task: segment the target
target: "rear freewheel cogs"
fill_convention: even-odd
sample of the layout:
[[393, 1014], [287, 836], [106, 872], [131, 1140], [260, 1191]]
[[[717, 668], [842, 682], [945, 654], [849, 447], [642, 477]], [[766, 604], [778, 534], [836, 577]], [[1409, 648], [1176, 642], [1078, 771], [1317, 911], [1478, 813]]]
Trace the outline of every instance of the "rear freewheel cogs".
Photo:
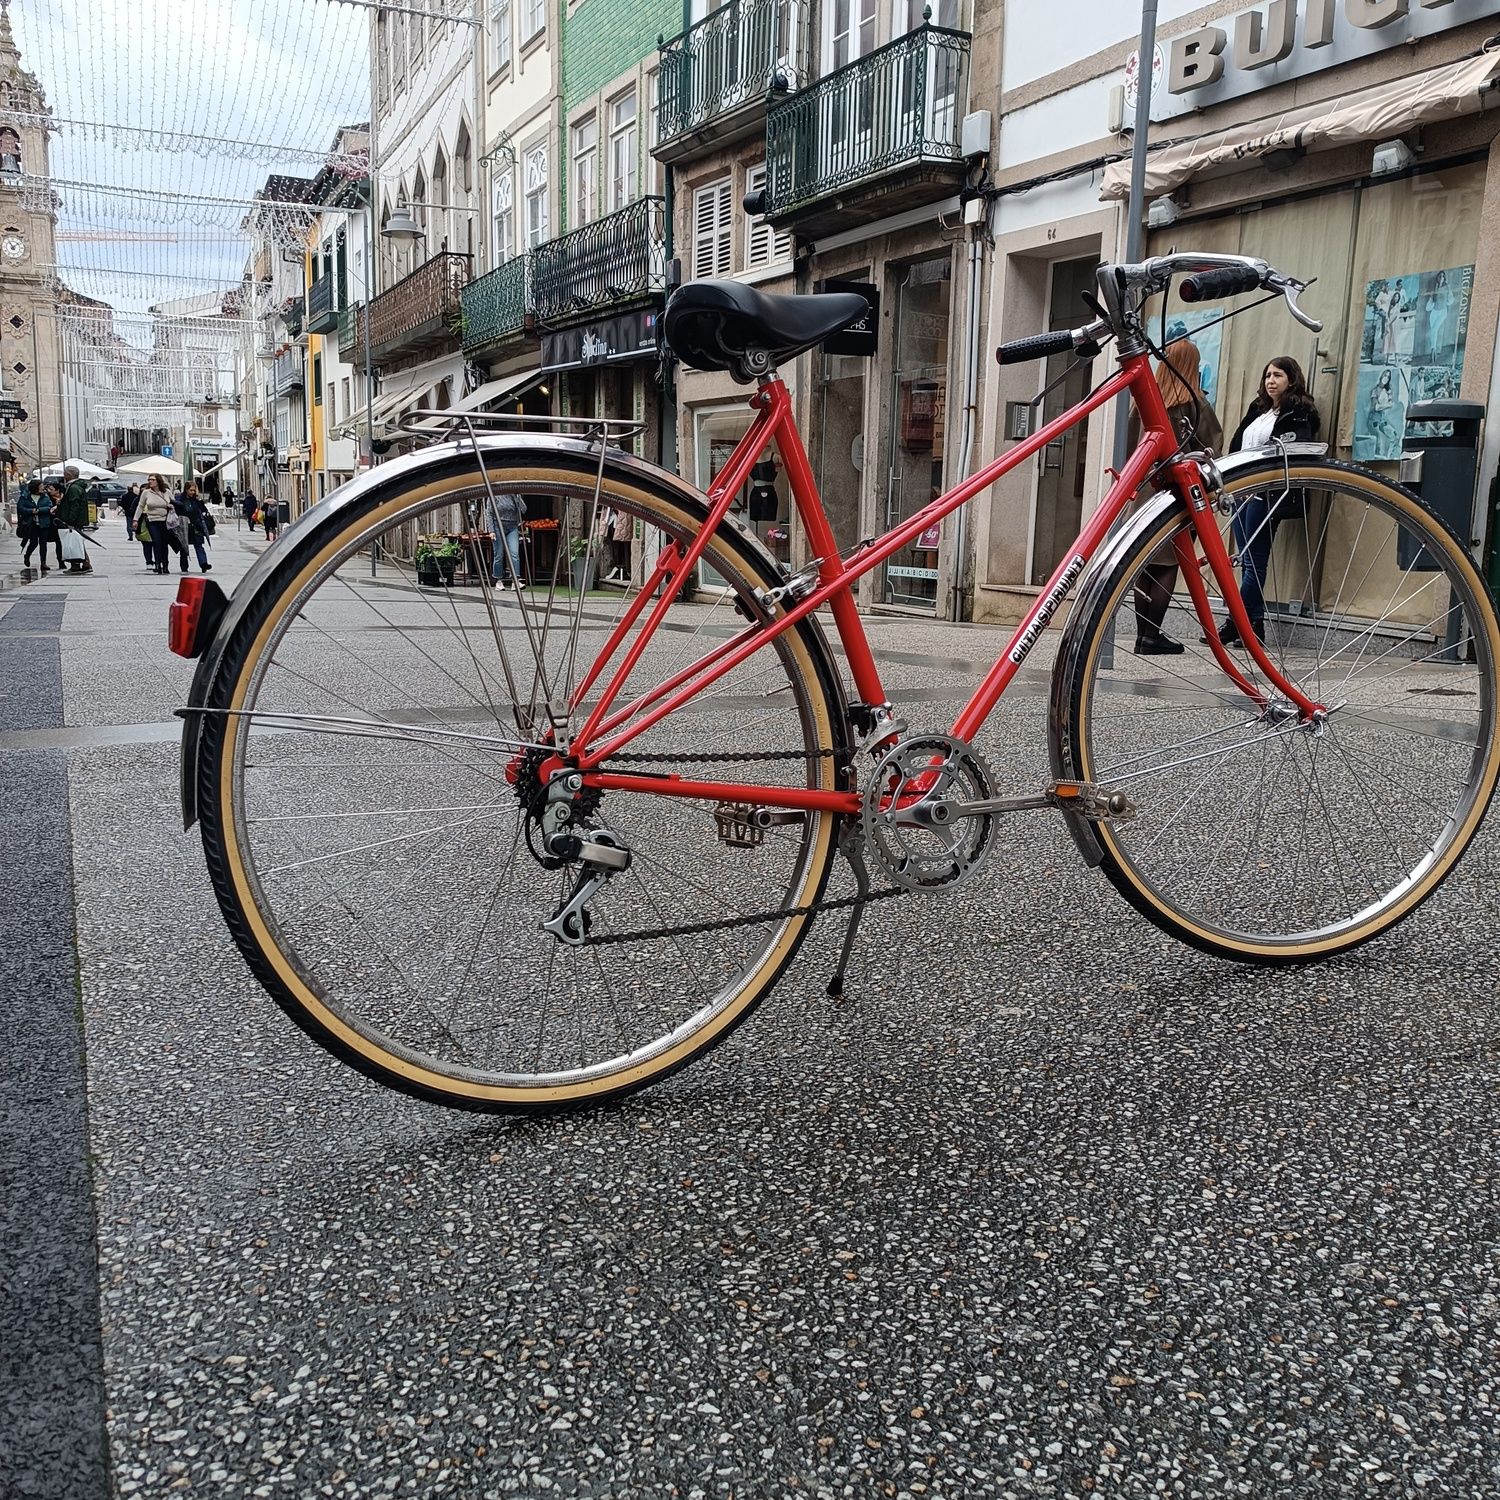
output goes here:
[[861, 821], [868, 856], [894, 884], [916, 892], [952, 889], [967, 883], [981, 868], [993, 845], [996, 819], [989, 813], [965, 814], [964, 804], [987, 801], [993, 796], [994, 778], [987, 764], [973, 747], [953, 736], [934, 733], [905, 737], [888, 750], [875, 766], [864, 797]]

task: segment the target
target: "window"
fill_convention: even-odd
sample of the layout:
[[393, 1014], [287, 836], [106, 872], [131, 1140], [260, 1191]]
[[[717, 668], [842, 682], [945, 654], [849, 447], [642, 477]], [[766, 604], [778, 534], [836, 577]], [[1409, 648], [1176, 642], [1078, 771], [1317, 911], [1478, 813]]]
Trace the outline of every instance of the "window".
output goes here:
[[431, 187], [433, 233], [438, 242], [437, 249], [443, 253], [450, 249], [449, 213], [446, 206], [452, 201], [449, 188], [448, 165], [444, 152], [439, 147], [435, 159]]
[[732, 266], [732, 179], [727, 178], [696, 189], [694, 196], [693, 235], [693, 278], [699, 279], [729, 276]]
[[335, 423], [338, 419], [337, 393], [335, 383], [331, 381], [327, 383], [327, 392], [326, 403], [328, 420]]
[[[775, 230], [763, 218], [750, 221], [746, 248], [745, 269], [755, 269], [792, 260], [792, 238], [789, 232]], [[747, 195], [761, 192], [766, 187], [767, 168], [763, 163], [748, 169], [746, 177]]]
[[314, 405], [322, 405], [323, 401], [322, 376], [323, 357], [320, 353], [313, 357], [312, 386], [313, 384]]
[[637, 102], [635, 90], [631, 89], [610, 104], [610, 165], [609, 206], [612, 211], [623, 207], [635, 198], [637, 186]]
[[509, 67], [511, 61], [512, 31], [511, 0], [490, 0], [488, 37], [490, 52], [489, 67], [491, 72], [498, 72]]
[[341, 404], [346, 420], [352, 412], [351, 387], [351, 377], [343, 377], [341, 381]]
[[333, 260], [334, 282], [334, 300], [333, 305], [336, 309], [343, 310], [349, 306], [347, 238], [346, 230], [340, 229], [336, 235]]
[[502, 265], [515, 256], [515, 232], [513, 206], [514, 176], [510, 167], [497, 168], [492, 187], [492, 219], [493, 223], [492, 256], [494, 267]]
[[830, 66], [836, 69], [873, 50], [875, 43], [876, 20], [874, 0], [834, 0], [830, 36]]
[[522, 0], [521, 41], [523, 46], [544, 32], [546, 24], [547, 0]]
[[546, 144], [542, 144], [527, 152], [524, 159], [525, 189], [526, 245], [529, 250], [547, 241], [549, 234], [547, 198], [548, 188], [547, 175], [548, 169]]
[[597, 199], [598, 151], [598, 123], [595, 117], [591, 116], [573, 127], [572, 168], [572, 210], [569, 228], [584, 224], [592, 218]]
[[[425, 172], [419, 167], [414, 182], [412, 205], [414, 219], [425, 236], [428, 227], [426, 206], [429, 200]], [[413, 245], [413, 253], [419, 253]]]

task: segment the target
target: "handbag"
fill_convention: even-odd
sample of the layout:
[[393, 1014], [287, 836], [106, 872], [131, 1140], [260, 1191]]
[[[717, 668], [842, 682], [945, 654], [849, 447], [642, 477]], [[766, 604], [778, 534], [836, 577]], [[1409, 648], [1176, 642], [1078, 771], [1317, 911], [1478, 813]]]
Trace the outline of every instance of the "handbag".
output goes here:
[[146, 515], [143, 511], [136, 528], [135, 537], [140, 543], [147, 544], [152, 540]]
[[168, 530], [174, 532], [178, 531], [182, 527], [183, 521], [183, 517], [176, 510], [169, 510], [165, 518], [165, 524]]
[[61, 539], [62, 558], [64, 562], [84, 561], [86, 556], [85, 544], [81, 536], [76, 530], [70, 528], [63, 531]]

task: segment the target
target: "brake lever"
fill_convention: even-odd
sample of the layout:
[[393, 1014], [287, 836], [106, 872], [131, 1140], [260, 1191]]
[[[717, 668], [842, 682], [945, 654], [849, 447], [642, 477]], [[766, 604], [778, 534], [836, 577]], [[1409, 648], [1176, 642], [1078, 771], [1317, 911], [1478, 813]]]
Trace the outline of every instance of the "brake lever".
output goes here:
[[1285, 300], [1289, 312], [1298, 322], [1311, 331], [1318, 333], [1323, 330], [1323, 322], [1313, 317], [1300, 308], [1295, 296], [1313, 284], [1311, 280], [1306, 283], [1287, 278], [1279, 288]]

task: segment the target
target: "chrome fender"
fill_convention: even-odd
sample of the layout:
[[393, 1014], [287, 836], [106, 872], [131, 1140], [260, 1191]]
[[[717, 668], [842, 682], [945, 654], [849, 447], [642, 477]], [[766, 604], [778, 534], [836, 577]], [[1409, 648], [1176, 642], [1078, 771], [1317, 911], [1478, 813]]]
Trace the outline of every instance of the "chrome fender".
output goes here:
[[[346, 523], [350, 513], [419, 484], [424, 477], [438, 478], [456, 469], [472, 469], [474, 445], [466, 441], [430, 445], [413, 454], [386, 462], [334, 490], [287, 529], [284, 540], [266, 548], [235, 588], [212, 637], [198, 660], [186, 706], [196, 710], [208, 701], [232, 637], [288, 556], [287, 542], [304, 543], [334, 536]], [[588, 470], [598, 469], [599, 447], [582, 439], [545, 434], [501, 433], [476, 439], [481, 455], [505, 458], [518, 456], [553, 457], [563, 454], [578, 459]], [[606, 474], [660, 492], [692, 509], [706, 511], [707, 497], [679, 477], [623, 450], [609, 449], [605, 463]], [[184, 828], [190, 828], [198, 819], [197, 785], [201, 744], [202, 714], [186, 712], [183, 725], [179, 786]], [[822, 627], [815, 618], [808, 619], [825, 680], [834, 698], [840, 728], [847, 724], [842, 682]], [[779, 564], [752, 531], [735, 525], [738, 541], [756, 556], [770, 576], [777, 576]]]
[[[1071, 725], [1068, 687], [1086, 644], [1082, 626], [1100, 602], [1110, 576], [1143, 534], [1155, 527], [1167, 512], [1184, 503], [1169, 491], [1157, 491], [1138, 506], [1134, 514], [1101, 547], [1083, 581], [1062, 636], [1051, 679], [1049, 713], [1049, 750], [1052, 773], [1057, 780], [1079, 779], [1068, 748]], [[1237, 452], [1213, 461], [1221, 480], [1246, 470], [1264, 465], [1270, 478], [1284, 461], [1327, 456], [1326, 443], [1278, 443], [1266, 448]], [[1064, 813], [1068, 828], [1086, 863], [1093, 868], [1104, 856], [1093, 823], [1073, 813]]]

